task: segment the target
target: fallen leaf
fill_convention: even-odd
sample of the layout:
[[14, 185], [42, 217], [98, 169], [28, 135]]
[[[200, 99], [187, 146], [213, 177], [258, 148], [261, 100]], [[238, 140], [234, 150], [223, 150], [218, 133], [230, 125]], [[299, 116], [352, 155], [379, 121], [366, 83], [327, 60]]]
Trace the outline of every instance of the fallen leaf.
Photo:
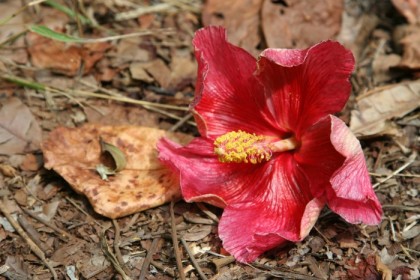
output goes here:
[[147, 83], [151, 83], [155, 80], [146, 72], [144, 65], [145, 67], [145, 63], [139, 62], [133, 62], [135, 63], [131, 63], [129, 68], [130, 70], [131, 75], [133, 79], [143, 81]]
[[27, 206], [28, 198], [28, 197], [27, 193], [25, 189], [19, 189], [15, 192], [14, 197], [15, 201], [21, 206]]
[[[68, 128], [60, 127], [51, 132], [47, 140], [42, 143], [46, 168], [55, 170], [78, 192], [86, 195], [96, 212], [110, 218], [115, 218], [127, 215], [163, 204], [169, 201], [180, 197], [178, 178], [168, 169], [160, 163], [157, 157], [156, 142], [162, 137], [168, 137], [183, 144], [189, 141], [191, 137], [183, 134], [169, 133], [159, 129], [134, 126], [101, 126], [88, 124], [80, 128]], [[124, 153], [127, 160], [125, 169], [110, 177], [108, 181], [103, 181], [95, 170], [96, 166], [101, 163], [100, 158], [101, 153], [99, 137], [108, 143], [114, 145]]]
[[306, 48], [327, 39], [334, 39], [339, 32], [341, 27], [341, 20], [343, 9], [343, 1], [327, 0], [312, 2], [308, 9], [308, 2], [303, 0], [290, 0], [278, 1], [274, 3], [270, 0], [264, 0], [262, 8], [262, 27], [268, 47], [279, 48]]
[[[372, 33], [380, 21], [376, 15], [372, 13], [367, 13], [362, 10], [359, 5], [354, 5], [348, 1], [344, 1], [345, 5], [344, 11], [342, 16], [342, 20], [341, 29], [337, 36], [337, 40], [352, 51], [355, 56], [357, 61], [361, 58], [368, 42], [369, 38], [372, 38]], [[374, 2], [370, 2], [366, 4], [368, 5]]]
[[420, 23], [420, 0], [390, 0], [397, 9], [407, 20], [410, 24], [413, 24]]
[[170, 88], [176, 89], [178, 88], [182, 88], [183, 85], [190, 83], [192, 84], [196, 79], [197, 65], [196, 61], [191, 59], [188, 57], [177, 56], [173, 56], [171, 62], [170, 66], [171, 70], [170, 83]]
[[22, 256], [18, 255], [14, 256], [7, 256], [7, 258], [5, 262], [5, 264], [8, 268], [7, 272], [6, 272], [1, 275], [8, 276], [5, 278], [12, 279], [31, 279], [32, 277], [31, 273], [30, 272], [29, 266], [24, 260]]
[[254, 55], [258, 55], [259, 52], [257, 48], [261, 41], [261, 38], [259, 32], [260, 12], [261, 6], [263, 0], [235, 0], [231, 1], [217, 0], [209, 0], [205, 2], [202, 13], [202, 19], [204, 26], [214, 25], [218, 25], [226, 27], [230, 42], [243, 48]]
[[314, 236], [310, 241], [309, 244], [310, 249], [311, 247], [311, 252], [313, 253], [317, 253], [323, 248], [326, 243], [325, 240], [318, 236]]
[[152, 57], [151, 51], [141, 46], [144, 39], [139, 37], [140, 38], [130, 38], [125, 40], [121, 40], [116, 47], [115, 54], [112, 58], [112, 66], [117, 67], [122, 67], [120, 66], [127, 63], [138, 62], [142, 62], [151, 61]]
[[8, 99], [1, 105], [0, 112], [0, 154], [10, 155], [15, 154], [33, 151], [38, 149], [42, 136], [41, 128], [30, 111], [29, 108], [18, 99], [18, 98], [12, 98]]
[[155, 79], [159, 85], [163, 88], [168, 88], [170, 81], [171, 71], [167, 65], [160, 59], [156, 59], [149, 62], [145, 62], [135, 63], [133, 67], [130, 68], [132, 75], [137, 75], [137, 78], [146, 82], [154, 81], [146, 78], [147, 76], [143, 77], [144, 73], [142, 74], [140, 69], [142, 69], [149, 75]]
[[193, 242], [198, 241], [204, 238], [210, 234], [212, 230], [213, 227], [209, 225], [201, 225], [199, 226], [193, 227], [192, 229], [187, 232], [183, 234], [183, 238], [185, 241], [189, 241]]
[[311, 271], [317, 278], [322, 279], [328, 279], [328, 277], [326, 273], [321, 269], [319, 264], [315, 258], [309, 255], [305, 257], [305, 259], [309, 264], [309, 268]]
[[184, 219], [192, 223], [199, 224], [214, 225], [215, 223], [214, 221], [210, 219], [204, 218], [196, 214], [194, 214], [188, 211], [183, 214]]
[[68, 76], [76, 76], [83, 64], [83, 74], [90, 72], [96, 62], [102, 58], [106, 50], [110, 48], [110, 44], [101, 42], [95, 43], [83, 44], [81, 47], [73, 44], [67, 44], [62, 42], [49, 39], [32, 32], [27, 34], [28, 50], [31, 55], [32, 64], [36, 67], [49, 69], [55, 72], [67, 75]]
[[408, 230], [404, 231], [402, 231], [401, 236], [403, 240], [406, 240], [414, 238], [419, 235], [420, 235], [420, 225], [417, 225]]
[[26, 154], [24, 159], [21, 165], [20, 164], [20, 169], [23, 171], [36, 171], [42, 166], [39, 158], [33, 154], [29, 153], [31, 154]]
[[351, 112], [350, 129], [358, 136], [367, 136], [389, 134], [396, 133], [389, 130], [390, 127], [387, 121], [395, 117], [401, 117], [417, 108], [420, 103], [420, 80], [418, 80], [405, 84], [398, 84], [381, 90], [373, 91], [369, 94], [359, 97], [356, 104], [358, 109]]
[[387, 265], [391, 264], [398, 256], [395, 254], [396, 255], [391, 255], [389, 254], [387, 249], [384, 247], [379, 253], [380, 261], [381, 259], [382, 264]]
[[351, 259], [347, 261], [349, 265], [355, 267], [355, 269], [350, 269], [347, 271], [348, 275], [349, 276], [345, 279], [351, 279], [355, 280], [358, 279], [362, 280], [371, 279], [380, 279], [380, 276], [378, 270], [377, 272], [375, 257], [378, 257], [376, 256], [370, 255], [360, 259]]
[[382, 55], [375, 56], [372, 65], [374, 84], [378, 84], [389, 81], [396, 78], [396, 77], [401, 76], [401, 71], [391, 71], [391, 68], [398, 66], [401, 60], [401, 56], [394, 54], [385, 55], [387, 54], [380, 54]]

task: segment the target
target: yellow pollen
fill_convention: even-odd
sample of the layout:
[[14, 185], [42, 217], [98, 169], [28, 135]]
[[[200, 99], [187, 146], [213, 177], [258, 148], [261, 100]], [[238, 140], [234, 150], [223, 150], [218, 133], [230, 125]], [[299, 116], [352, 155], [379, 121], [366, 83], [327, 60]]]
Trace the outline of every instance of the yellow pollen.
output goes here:
[[270, 160], [272, 153], [270, 146], [269, 140], [267, 137], [249, 133], [240, 130], [238, 131], [233, 131], [225, 134], [217, 138], [214, 143], [215, 148], [214, 151], [220, 162], [231, 163], [231, 162], [240, 163], [250, 163], [255, 164]]

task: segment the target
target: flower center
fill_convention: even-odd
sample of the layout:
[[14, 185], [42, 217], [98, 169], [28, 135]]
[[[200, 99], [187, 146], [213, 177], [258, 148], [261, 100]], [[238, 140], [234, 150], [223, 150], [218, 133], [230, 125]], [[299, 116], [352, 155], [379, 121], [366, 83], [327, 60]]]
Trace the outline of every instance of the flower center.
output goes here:
[[259, 135], [248, 133], [240, 130], [229, 132], [218, 137], [214, 142], [214, 151], [220, 162], [227, 163], [250, 163], [255, 164], [270, 160], [273, 154], [274, 153], [287, 151], [295, 149], [298, 145], [297, 140], [293, 137], [276, 141], [277, 138], [273, 137]]

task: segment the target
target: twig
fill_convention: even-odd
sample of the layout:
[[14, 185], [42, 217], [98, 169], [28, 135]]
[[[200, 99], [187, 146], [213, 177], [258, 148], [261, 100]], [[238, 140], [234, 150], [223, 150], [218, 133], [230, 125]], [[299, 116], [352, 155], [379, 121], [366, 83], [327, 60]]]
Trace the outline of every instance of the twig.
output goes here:
[[107, 258], [112, 264], [116, 271], [121, 275], [124, 280], [131, 280], [131, 279], [125, 272], [122, 268], [120, 264], [115, 255], [111, 252], [106, 240], [105, 234], [105, 230], [103, 230], [100, 237], [101, 239], [101, 246], [102, 250]]
[[18, 221], [19, 223], [26, 232], [28, 235], [41, 250], [49, 257], [52, 253], [52, 248], [47, 245], [40, 240], [40, 234], [36, 230], [23, 215], [19, 215], [18, 217]]
[[398, 242], [398, 240], [396, 236], [396, 233], [394, 227], [393, 222], [391, 218], [392, 217], [388, 217], [389, 221], [390, 221], [390, 225], [392, 236], [392, 240], [396, 242]]
[[175, 131], [185, 123], [187, 123], [187, 121], [193, 116], [191, 115], [193, 114], [189, 113], [183, 117], [174, 125], [169, 129], [168, 130], [168, 131], [173, 132]]
[[329, 240], [315, 225], [314, 228], [321, 237], [326, 241], [327, 245], [333, 245], [334, 243]]
[[268, 266], [255, 263], [251, 264], [246, 264], [249, 266], [259, 271], [264, 272], [272, 276], [276, 277], [280, 277], [288, 279], [309, 280], [317, 280], [321, 279], [321, 278], [299, 274], [298, 273], [288, 272], [276, 270]]
[[165, 273], [169, 275], [174, 278], [175, 276], [175, 272], [170, 268], [164, 266], [160, 263], [156, 261], [152, 260], [151, 259], [150, 264], [151, 264], [155, 267], [159, 269]]
[[181, 242], [186, 250], [189, 256], [192, 263], [199, 275], [202, 280], [207, 280], [208, 278], [206, 277], [194, 256], [194, 255], [189, 248], [187, 243], [186, 242], [183, 238], [180, 238]]
[[140, 214], [139, 212], [138, 212], [134, 214], [131, 218], [129, 222], [129, 223], [120, 231], [124, 233], [128, 231], [134, 224], [137, 220]]
[[406, 211], [416, 212], [420, 212], [420, 208], [418, 207], [414, 207], [399, 205], [383, 205], [382, 208], [387, 209], [397, 210]]
[[[100, 91], [120, 99], [126, 99], [127, 97], [122, 94], [121, 93], [114, 90], [111, 90], [95, 85], [83, 80], [78, 81], [83, 85], [91, 87], [92, 89]], [[148, 110], [151, 111], [158, 113], [177, 120], [182, 120], [182, 118], [177, 115], [168, 112], [158, 108], [144, 104], [143, 107]], [[196, 126], [195, 122], [189, 121], [187, 123], [192, 126]], [[151, 103], [154, 104], [156, 103]]]
[[69, 197], [65, 197], [66, 200], [68, 201], [81, 212], [86, 215], [86, 216], [90, 218], [90, 220], [97, 224], [98, 226], [102, 227], [102, 225], [98, 222], [90, 215], [75, 202], [70, 198]]
[[[420, 251], [418, 251], [408, 248], [404, 247], [409, 253], [410, 252], [411, 252], [419, 256], [420, 256]], [[401, 246], [403, 247], [402, 245]]]
[[115, 15], [115, 19], [116, 21], [120, 21], [132, 19], [137, 18], [141, 15], [151, 13], [156, 13], [166, 11], [173, 8], [173, 6], [169, 4], [165, 3], [159, 3], [161, 4], [151, 5], [153, 6], [140, 7], [136, 9], [130, 11], [119, 13]]
[[120, 228], [117, 221], [114, 219], [113, 218], [112, 222], [114, 226], [115, 230], [114, 243], [113, 242], [114, 247], [114, 251], [118, 261], [122, 267], [124, 270], [125, 268], [124, 261], [122, 257], [121, 252], [119, 247], [121, 242]]
[[381, 184], [385, 182], [393, 177], [397, 174], [404, 170], [405, 169], [414, 162], [417, 156], [417, 152], [415, 150], [410, 156], [408, 159], [406, 163], [396, 170], [391, 174], [382, 180], [373, 185], [373, 188], [375, 188], [379, 186]]
[[57, 227], [52, 223], [37, 215], [29, 210], [25, 208], [21, 208], [23, 212], [27, 213], [26, 214], [40, 222], [46, 226], [52, 229], [58, 233], [59, 233], [58, 238], [63, 241], [68, 241], [68, 239], [74, 239], [75, 237], [63, 230]]
[[12, 15], [5, 17], [0, 20], [0, 26], [5, 24], [12, 19], [24, 11], [31, 6], [39, 4], [45, 1], [46, 0], [35, 0], [37, 1], [32, 1], [24, 5], [12, 14]]
[[[412, 178], [410, 177], [416, 178], [420, 178], [420, 175], [416, 174], [396, 174], [393, 176], [400, 177], [407, 177]], [[379, 177], [387, 176], [387, 174], [383, 174], [377, 173], [369, 172], [369, 175]]]
[[147, 253], [146, 257], [143, 262], [140, 275], [139, 280], [144, 280], [154, 253], [155, 253], [158, 244], [159, 238], [154, 238], [150, 247]]
[[8, 211], [7, 207], [6, 206], [6, 197], [3, 197], [3, 200], [1, 204], [0, 202], [0, 210], [4, 215], [9, 222], [18, 233], [26, 242], [29, 246], [31, 250], [37, 257], [41, 259], [41, 260], [50, 271], [53, 277], [53, 279], [58, 279], [55, 271], [46, 258], [44, 253], [30, 238], [18, 223], [11, 215]]
[[412, 261], [416, 261], [416, 259], [411, 256], [406, 247], [405, 247], [401, 245], [400, 246], [402, 250], [408, 258]]
[[[235, 258], [232, 256], [222, 256], [221, 258], [215, 259], [214, 259], [211, 261], [215, 266], [217, 272], [223, 267], [231, 263], [235, 262]], [[209, 250], [208, 252], [210, 252]]]
[[174, 205], [174, 201], [172, 199], [170, 206], [171, 226], [171, 233], [173, 244], [176, 261], [179, 273], [179, 276], [181, 280], [186, 280], [185, 275], [182, 264], [181, 256], [178, 245], [178, 240], [177, 236], [175, 220], [174, 209], [173, 210]]
[[[75, 95], [86, 97], [93, 97], [98, 98], [107, 99], [129, 103], [136, 104], [144, 106], [156, 107], [175, 110], [184, 111], [190, 110], [186, 107], [182, 107], [173, 105], [163, 104], [133, 99], [128, 97], [111, 96], [106, 94], [95, 93], [87, 91], [81, 90], [73, 90], [66, 94]], [[42, 91], [50, 90], [53, 93], [59, 94], [63, 94], [67, 90], [56, 87], [52, 87], [36, 82], [32, 81], [8, 74], [0, 74], [0, 78], [4, 79], [22, 86]]]
[[219, 222], [219, 218], [212, 212], [202, 203], [196, 203], [196, 204], [200, 210], [212, 220], [216, 222], [217, 223]]

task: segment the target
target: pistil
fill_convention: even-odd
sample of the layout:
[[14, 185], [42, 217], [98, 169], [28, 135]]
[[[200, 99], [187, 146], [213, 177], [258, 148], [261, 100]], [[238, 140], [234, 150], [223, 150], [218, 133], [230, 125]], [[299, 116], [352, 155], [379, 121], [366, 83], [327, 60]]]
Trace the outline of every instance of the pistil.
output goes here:
[[229, 163], [235, 162], [236, 163], [250, 163], [255, 164], [270, 160], [274, 153], [286, 152], [295, 149], [298, 145], [298, 141], [293, 137], [276, 141], [278, 138], [273, 137], [253, 134], [239, 130], [240, 131], [233, 131], [225, 134], [217, 138], [214, 143], [214, 151], [220, 162]]

